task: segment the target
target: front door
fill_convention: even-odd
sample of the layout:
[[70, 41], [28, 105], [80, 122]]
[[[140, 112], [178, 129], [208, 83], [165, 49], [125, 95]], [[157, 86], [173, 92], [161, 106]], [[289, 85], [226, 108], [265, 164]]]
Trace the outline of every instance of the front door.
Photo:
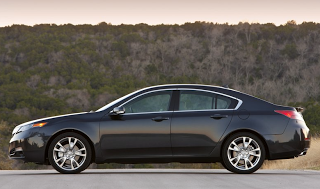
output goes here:
[[170, 137], [170, 127], [172, 112], [171, 100], [172, 94], [172, 90], [166, 90], [162, 91], [152, 92], [133, 98], [122, 105], [125, 109], [125, 114], [114, 116], [107, 115], [101, 120], [100, 125], [101, 147], [103, 155], [106, 159], [121, 158], [135, 158], [137, 157], [142, 158], [163, 157], [172, 156]]

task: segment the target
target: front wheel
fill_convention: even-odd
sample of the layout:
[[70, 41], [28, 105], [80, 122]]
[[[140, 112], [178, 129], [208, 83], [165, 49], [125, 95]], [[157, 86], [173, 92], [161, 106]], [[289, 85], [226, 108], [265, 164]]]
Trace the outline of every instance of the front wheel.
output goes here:
[[259, 169], [262, 165], [265, 158], [265, 149], [264, 145], [260, 139], [255, 135], [250, 133], [243, 132], [237, 133], [230, 136], [226, 141], [222, 149], [222, 157], [223, 165], [230, 171], [236, 173], [243, 173], [245, 174], [252, 173]]
[[84, 170], [90, 165], [91, 159], [91, 148], [89, 142], [82, 136], [76, 133], [71, 132], [67, 132], [60, 135], [55, 138], [51, 143], [49, 147], [48, 153], [48, 157], [51, 164], [58, 172], [63, 173], [79, 173]]

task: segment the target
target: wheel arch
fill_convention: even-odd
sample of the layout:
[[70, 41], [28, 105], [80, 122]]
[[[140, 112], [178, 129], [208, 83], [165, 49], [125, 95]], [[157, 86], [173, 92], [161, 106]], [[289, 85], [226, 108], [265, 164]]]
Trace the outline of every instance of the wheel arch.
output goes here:
[[247, 132], [255, 135], [256, 136], [262, 141], [266, 151], [265, 154], [266, 152], [266, 159], [269, 159], [270, 157], [270, 155], [269, 148], [266, 141], [264, 137], [256, 131], [248, 129], [237, 129], [239, 130], [235, 130], [227, 134], [223, 139], [221, 144], [220, 153], [220, 157], [222, 157], [222, 153], [223, 147], [224, 146], [227, 139], [231, 136], [236, 133], [243, 132]]
[[74, 129], [64, 129], [66, 130], [61, 130], [57, 132], [49, 138], [49, 139], [46, 144], [45, 151], [45, 162], [48, 164], [50, 164], [48, 160], [48, 153], [49, 147], [52, 141], [58, 136], [64, 133], [71, 132], [73, 132], [79, 134], [85, 138], [88, 142], [91, 148], [92, 157], [91, 162], [91, 163], [94, 162], [95, 158], [95, 149], [92, 141], [84, 132]]

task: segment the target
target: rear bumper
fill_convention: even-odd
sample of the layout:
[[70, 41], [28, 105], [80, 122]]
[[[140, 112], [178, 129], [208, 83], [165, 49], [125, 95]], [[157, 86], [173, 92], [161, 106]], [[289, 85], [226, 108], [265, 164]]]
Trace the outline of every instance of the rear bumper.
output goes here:
[[23, 160], [23, 161], [27, 162], [44, 163], [45, 157], [44, 155], [45, 149], [44, 141], [40, 134], [37, 132], [37, 128], [33, 129], [31, 129], [14, 135], [11, 139], [9, 144], [9, 148], [8, 157], [11, 159]]
[[265, 138], [269, 149], [269, 159], [285, 159], [292, 158], [300, 156], [305, 155], [310, 147], [310, 136], [309, 129], [306, 125], [304, 121], [296, 120], [290, 120], [283, 134], [279, 135], [264, 135]]

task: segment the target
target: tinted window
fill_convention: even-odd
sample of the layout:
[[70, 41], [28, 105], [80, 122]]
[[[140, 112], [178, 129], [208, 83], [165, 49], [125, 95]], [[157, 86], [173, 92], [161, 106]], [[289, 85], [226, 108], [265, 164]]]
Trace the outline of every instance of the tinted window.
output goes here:
[[180, 110], [198, 110], [211, 109], [215, 109], [215, 94], [206, 92], [196, 91], [190, 91], [186, 90], [180, 92], [179, 109]]
[[170, 91], [159, 91], [161, 92], [156, 92], [147, 94], [139, 97], [131, 101], [124, 105], [125, 111], [127, 113], [132, 113], [151, 112], [155, 112], [168, 111], [169, 109], [172, 92]]
[[216, 109], [226, 109], [230, 108], [230, 107], [232, 100], [231, 98], [230, 100], [230, 98], [219, 95], [217, 95], [217, 105]]
[[200, 91], [184, 90], [183, 92], [183, 89], [180, 93], [179, 106], [179, 110], [195, 110], [216, 109], [233, 109], [237, 103], [237, 101], [233, 99], [220, 95], [215, 94], [213, 93]]

